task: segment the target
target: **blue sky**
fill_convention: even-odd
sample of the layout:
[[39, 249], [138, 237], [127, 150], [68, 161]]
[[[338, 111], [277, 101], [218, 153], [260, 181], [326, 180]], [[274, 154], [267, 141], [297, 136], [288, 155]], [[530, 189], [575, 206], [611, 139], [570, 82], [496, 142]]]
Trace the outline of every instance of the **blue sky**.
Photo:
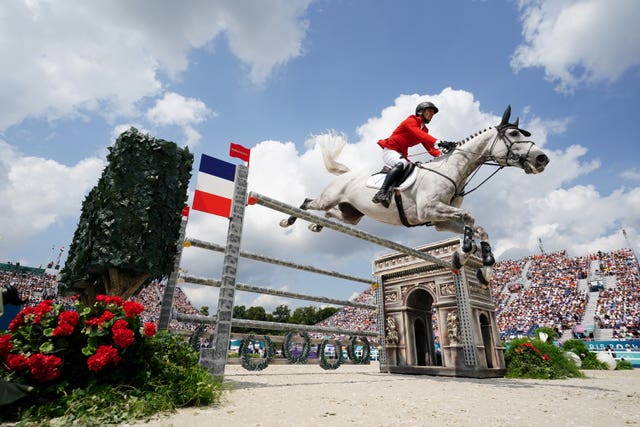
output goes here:
[[[504, 170], [462, 204], [489, 231], [498, 259], [515, 258], [537, 252], [539, 237], [547, 251], [566, 249], [572, 256], [629, 246], [620, 230], [625, 229], [636, 252], [640, 234], [640, 171], [637, 127], [640, 122], [640, 35], [632, 29], [640, 22], [640, 3], [635, 0], [408, 1], [288, 0], [52, 2], [7, 0], [0, 5], [0, 99], [0, 259], [35, 266], [44, 265], [69, 247], [85, 195], [97, 182], [105, 163], [107, 148], [129, 125], [189, 148], [195, 153], [197, 167], [201, 152], [226, 160], [230, 141], [252, 148], [250, 189], [294, 205], [319, 193], [332, 177], [324, 170], [316, 142], [331, 135], [348, 141], [340, 160], [354, 169], [375, 171], [381, 163], [377, 140], [383, 138], [424, 99], [441, 107], [429, 128], [437, 138], [456, 141], [497, 122], [508, 103], [552, 161], [543, 175], [529, 176], [518, 170]], [[257, 206], [248, 208], [242, 249], [369, 278], [373, 258], [389, 251], [328, 231], [315, 235], [301, 222], [288, 231], [276, 226], [282, 215]], [[343, 298], [363, 289], [362, 285], [330, 281], [249, 261], [242, 261], [239, 282]], [[429, 229], [394, 227], [364, 219], [360, 228], [412, 247], [452, 236]], [[190, 218], [187, 235], [224, 245], [228, 221], [196, 212]], [[194, 275], [220, 277], [221, 255], [190, 248], [184, 252], [182, 266]], [[217, 290], [184, 286], [196, 305], [216, 306]], [[238, 304], [298, 304], [293, 301], [240, 293]], [[428, 161], [430, 156], [414, 151], [417, 160]]]

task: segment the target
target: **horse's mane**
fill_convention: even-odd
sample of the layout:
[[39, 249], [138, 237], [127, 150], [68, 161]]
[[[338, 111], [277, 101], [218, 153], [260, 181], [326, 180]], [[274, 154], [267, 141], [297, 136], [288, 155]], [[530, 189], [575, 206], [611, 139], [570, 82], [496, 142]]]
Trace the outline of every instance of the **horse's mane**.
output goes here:
[[488, 127], [490, 128], [486, 128], [473, 134], [458, 142], [458, 146], [462, 145], [481, 134], [485, 132], [494, 128], [493, 126]]

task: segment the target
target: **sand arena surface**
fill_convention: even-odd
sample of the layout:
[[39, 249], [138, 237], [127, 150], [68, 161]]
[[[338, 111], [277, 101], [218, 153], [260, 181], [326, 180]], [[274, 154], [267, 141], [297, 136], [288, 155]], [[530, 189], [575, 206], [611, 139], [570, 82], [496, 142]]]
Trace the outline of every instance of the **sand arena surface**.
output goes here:
[[325, 371], [317, 365], [273, 365], [260, 372], [250, 372], [238, 365], [227, 365], [225, 383], [229, 388], [219, 406], [180, 409], [177, 413], [134, 424], [157, 427], [180, 426], [200, 427], [209, 426], [416, 426], [617, 426], [640, 425], [640, 370], [626, 371], [585, 371], [587, 379], [550, 380], [474, 379], [391, 374], [380, 373], [377, 361], [369, 365], [344, 365], [333, 371]]

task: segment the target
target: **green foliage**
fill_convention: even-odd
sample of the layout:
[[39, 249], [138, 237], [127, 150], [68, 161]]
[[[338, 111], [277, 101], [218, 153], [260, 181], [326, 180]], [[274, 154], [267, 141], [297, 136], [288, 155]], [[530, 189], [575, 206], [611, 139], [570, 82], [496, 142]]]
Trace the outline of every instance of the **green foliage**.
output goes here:
[[300, 307], [295, 310], [289, 319], [289, 323], [295, 324], [312, 325], [318, 322], [316, 307], [312, 306], [308, 306], [304, 307]]
[[253, 335], [249, 335], [241, 342], [240, 355], [243, 368], [250, 371], [259, 371], [265, 369], [269, 365], [275, 354], [275, 349], [269, 337], [265, 335], [263, 338], [263, 342], [265, 347], [264, 357], [259, 361], [252, 361], [249, 359], [261, 356], [256, 353], [253, 354], [249, 353], [249, 344], [256, 341]]
[[273, 320], [276, 322], [284, 323], [288, 323], [289, 319], [291, 315], [291, 311], [289, 307], [286, 305], [282, 304], [282, 305], [277, 306], [273, 312], [272, 311]]
[[349, 340], [349, 344], [347, 348], [348, 355], [354, 364], [370, 364], [370, 357], [369, 359], [370, 352], [370, 345], [368, 339], [364, 336], [359, 338], [362, 340], [363, 351], [359, 357], [356, 353], [356, 344], [358, 337], [353, 335]]
[[196, 328], [194, 332], [190, 337], [189, 340], [189, 345], [195, 350], [193, 351], [199, 352], [201, 347], [201, 339], [204, 333], [207, 328], [207, 324], [199, 324]]
[[335, 350], [334, 352], [335, 358], [333, 361], [329, 361], [326, 356], [325, 351], [326, 346], [329, 342], [328, 338], [324, 338], [321, 343], [318, 349], [319, 360], [319, 364], [322, 369], [329, 370], [334, 370], [338, 368], [342, 365], [343, 361], [342, 345], [341, 341], [337, 340], [334, 341], [334, 346]]
[[561, 344], [561, 348], [565, 351], [570, 351], [578, 355], [582, 361], [581, 369], [588, 370], [605, 370], [609, 369], [607, 364], [597, 359], [597, 355], [589, 350], [583, 340], [571, 339], [573, 340], [568, 340]]
[[535, 330], [535, 338], [536, 338], [541, 340], [540, 335], [540, 333], [544, 333], [548, 336], [547, 340], [551, 342], [557, 338], [557, 332], [553, 328], [545, 327], [541, 327]]
[[[233, 313], [233, 318], [240, 319], [244, 319], [296, 324], [313, 325], [335, 314], [340, 309], [333, 307], [325, 307], [319, 309], [313, 306], [302, 307], [298, 308], [291, 315], [291, 310], [288, 306], [283, 304], [278, 306], [273, 312], [268, 314], [264, 308], [253, 306], [248, 308], [243, 305], [234, 306]], [[263, 335], [267, 334], [274, 335], [285, 335], [284, 331], [253, 328], [240, 327], [234, 326], [231, 331], [237, 333]]]
[[[21, 420], [17, 425], [49, 426], [52, 418], [56, 418], [56, 425], [73, 425], [94, 426], [115, 425], [146, 418], [158, 413], [171, 412], [180, 407], [209, 405], [219, 400], [223, 386], [198, 365], [198, 353], [194, 352], [183, 338], [161, 331], [151, 339], [146, 341], [140, 351], [137, 365], [128, 371], [129, 376], [119, 377], [119, 382], [90, 382], [86, 387], [60, 390], [59, 398], [43, 400], [21, 400], [12, 405], [13, 420]], [[3, 411], [2, 416], [8, 418], [9, 414]]]
[[511, 341], [505, 355], [505, 359], [507, 367], [506, 377], [511, 378], [559, 379], [573, 377], [582, 377], [584, 376], [576, 366], [562, 354], [562, 350], [550, 343], [536, 339], [520, 338]]
[[233, 318], [243, 319], [245, 318], [246, 308], [244, 305], [234, 305], [233, 310]]
[[141, 133], [136, 128], [130, 128], [119, 136], [107, 155], [108, 164], [97, 184], [83, 201], [81, 216], [71, 244], [67, 261], [62, 271], [60, 291], [72, 292], [101, 283], [111, 267], [134, 275], [155, 278], [169, 275], [173, 268], [181, 219], [181, 212], [187, 200], [187, 190], [191, 174], [193, 156], [187, 148], [182, 149], [172, 142], [154, 138]]
[[590, 353], [585, 343], [582, 340], [573, 339], [565, 341], [561, 344], [561, 348], [566, 351], [571, 351], [578, 355], [582, 360]]
[[267, 319], [267, 315], [265, 310], [264, 307], [258, 306], [253, 306], [246, 310], [245, 317], [247, 319], [262, 321], [266, 321]]
[[317, 321], [316, 323], [328, 318], [332, 316], [339, 311], [339, 309], [335, 307], [323, 307], [317, 311], [316, 316]]
[[289, 363], [294, 364], [302, 364], [306, 363], [308, 358], [311, 347], [310, 336], [304, 331], [297, 333], [303, 340], [301, 353], [297, 357], [292, 353], [291, 348], [292, 339], [296, 331], [293, 330], [286, 333], [282, 348], [283, 350], [283, 355], [288, 359]]
[[632, 370], [633, 368], [632, 364], [629, 361], [625, 360], [621, 360], [619, 361], [618, 361], [616, 366], [616, 370]]

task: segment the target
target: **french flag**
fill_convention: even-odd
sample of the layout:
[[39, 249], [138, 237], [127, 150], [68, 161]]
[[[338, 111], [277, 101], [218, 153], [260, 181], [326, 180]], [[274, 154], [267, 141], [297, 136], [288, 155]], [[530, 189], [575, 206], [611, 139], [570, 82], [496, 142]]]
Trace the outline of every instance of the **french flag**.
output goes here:
[[232, 202], [234, 191], [234, 185], [236, 165], [202, 154], [198, 173], [195, 193], [192, 208], [204, 212], [229, 218], [231, 215]]

